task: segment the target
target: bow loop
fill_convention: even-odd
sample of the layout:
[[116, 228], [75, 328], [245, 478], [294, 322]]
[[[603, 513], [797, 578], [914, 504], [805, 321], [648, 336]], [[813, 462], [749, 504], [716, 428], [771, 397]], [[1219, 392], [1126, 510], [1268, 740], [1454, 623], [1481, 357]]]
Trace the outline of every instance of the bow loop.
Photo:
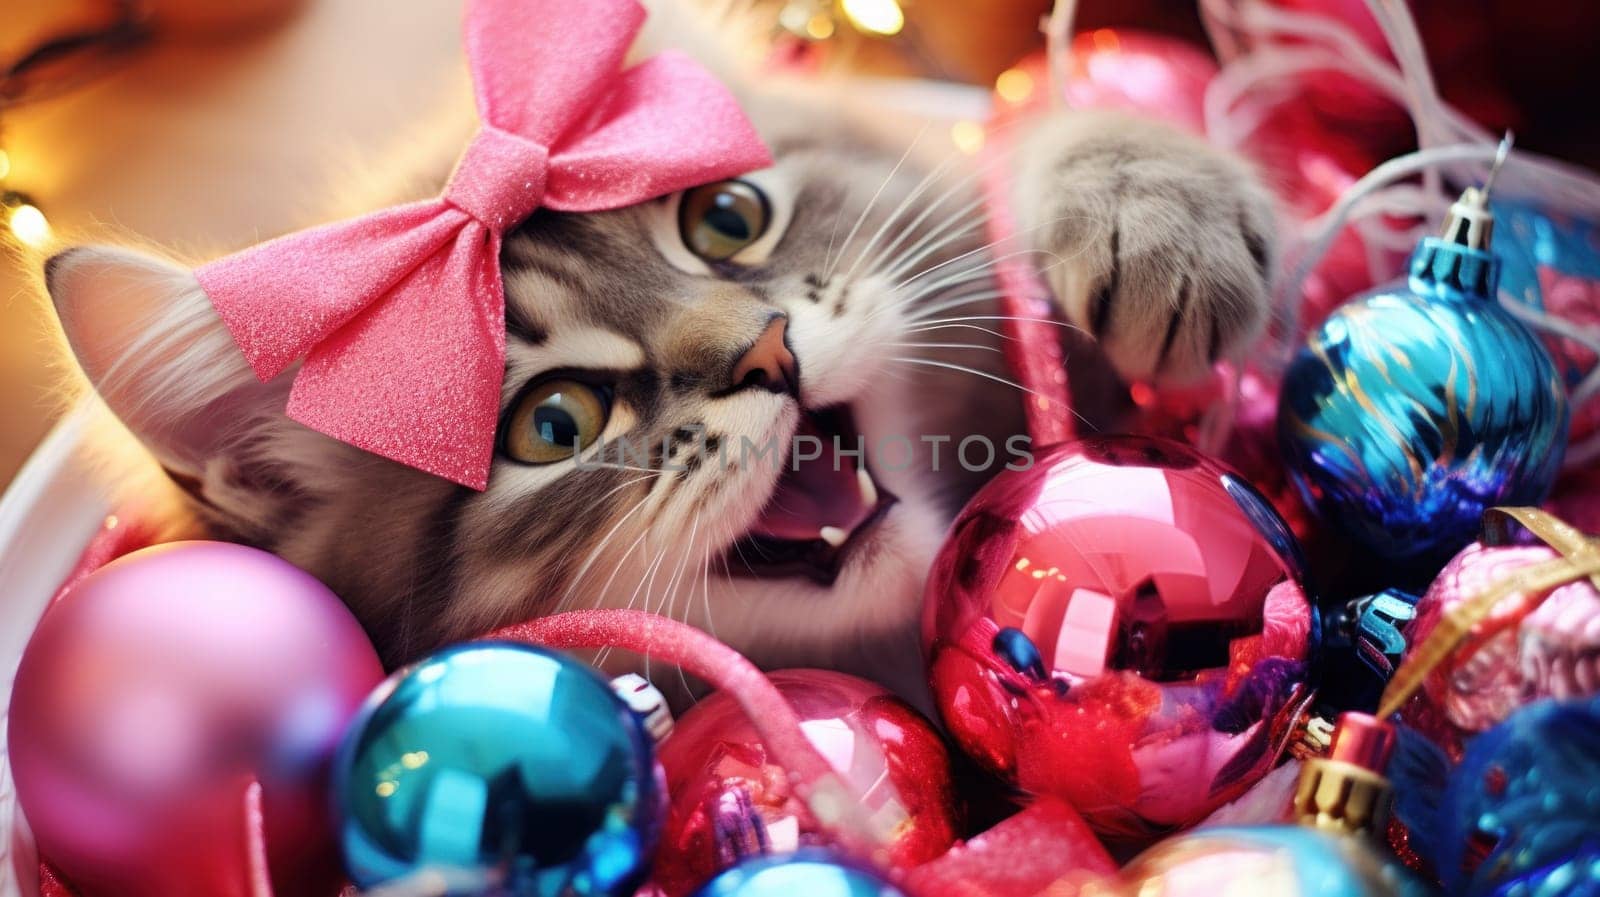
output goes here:
[[473, 0], [467, 9], [465, 42], [481, 120], [555, 149], [588, 110], [606, 94], [646, 16], [637, 0]]
[[441, 245], [446, 245], [470, 219], [460, 211], [434, 200], [385, 210], [357, 220], [338, 222], [292, 233], [204, 265], [195, 271], [196, 278], [257, 376], [264, 381], [278, 375], [373, 304], [379, 302]]
[[524, 219], [539, 207], [544, 196], [549, 162], [548, 149], [534, 141], [486, 124], [476, 135], [458, 163], [444, 193], [445, 201], [465, 212], [495, 233], [502, 233]]

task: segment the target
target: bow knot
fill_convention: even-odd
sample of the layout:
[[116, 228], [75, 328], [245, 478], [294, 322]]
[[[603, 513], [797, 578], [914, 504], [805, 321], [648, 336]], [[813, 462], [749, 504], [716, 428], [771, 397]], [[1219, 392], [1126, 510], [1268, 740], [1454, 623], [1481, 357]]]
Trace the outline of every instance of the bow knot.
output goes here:
[[495, 233], [502, 233], [526, 218], [539, 207], [544, 197], [549, 164], [549, 150], [540, 143], [490, 125], [485, 125], [477, 133], [462, 156], [444, 192], [445, 201], [463, 211]]
[[482, 123], [440, 198], [288, 235], [201, 267], [195, 276], [260, 380], [270, 379], [300, 360], [286, 411], [293, 420], [371, 452], [481, 490], [487, 483], [505, 368], [505, 299], [499, 266], [501, 236], [541, 206], [573, 213], [613, 209], [767, 166], [771, 157], [726, 89], [688, 58], [666, 52], [625, 70], [620, 67], [645, 14], [635, 0], [468, 0], [465, 43]]

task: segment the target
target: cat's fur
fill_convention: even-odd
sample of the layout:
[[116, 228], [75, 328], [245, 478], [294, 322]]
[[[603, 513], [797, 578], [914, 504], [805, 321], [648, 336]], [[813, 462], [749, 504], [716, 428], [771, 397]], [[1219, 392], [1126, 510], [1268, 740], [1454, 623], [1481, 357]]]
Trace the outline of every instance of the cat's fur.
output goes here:
[[[855, 550], [831, 589], [806, 580], [729, 578], [719, 558], [764, 506], [778, 473], [773, 467], [701, 465], [686, 473], [497, 462], [481, 494], [364, 453], [288, 421], [282, 412], [291, 374], [259, 385], [185, 268], [121, 250], [83, 247], [57, 255], [47, 266], [48, 287], [78, 360], [108, 404], [192, 496], [192, 506], [217, 535], [266, 547], [318, 576], [348, 601], [390, 663], [508, 622], [569, 607], [632, 606], [661, 611], [706, 628], [767, 666], [818, 665], [867, 671], [904, 686], [919, 668], [914, 637], [923, 577], [947, 520], [985, 475], [928, 472], [927, 444], [908, 471], [877, 470], [879, 482], [901, 500]], [[771, 197], [778, 225], [744, 266], [699, 267], [678, 242], [670, 197], [614, 212], [580, 215], [539, 212], [507, 238], [503, 254], [509, 330], [505, 400], [547, 369], [575, 368], [623, 371], [607, 436], [660, 441], [694, 424], [728, 444], [791, 434], [799, 414], [791, 396], [758, 390], [725, 391], [724, 371], [776, 308], [789, 315], [788, 341], [801, 369], [801, 398], [809, 408], [849, 403], [865, 436], [984, 433], [999, 442], [1023, 429], [1020, 395], [1001, 361], [990, 263], [969, 159], [931, 168], [920, 153], [937, 138], [890, 137], [836, 93], [799, 92], [748, 79], [720, 58], [714, 67], [730, 81], [777, 159], [774, 169], [751, 176]], [[1100, 112], [1051, 116], [1019, 132], [1011, 168], [1021, 232], [1072, 322], [1091, 330], [1122, 375], [1177, 380], [1194, 377], [1218, 354], [1241, 349], [1265, 320], [1274, 213], [1269, 198], [1242, 163], [1162, 125]], [[443, 157], [423, 171], [396, 172], [395, 182], [417, 185], [391, 202], [437, 192], [449, 170]]]

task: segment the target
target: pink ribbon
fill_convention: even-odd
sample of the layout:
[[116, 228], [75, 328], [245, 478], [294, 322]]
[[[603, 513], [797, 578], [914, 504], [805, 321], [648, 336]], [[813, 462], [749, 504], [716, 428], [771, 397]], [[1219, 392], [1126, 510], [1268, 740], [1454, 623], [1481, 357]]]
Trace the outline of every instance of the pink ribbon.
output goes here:
[[481, 126], [440, 197], [285, 236], [200, 267], [198, 280], [258, 377], [268, 381], [302, 358], [287, 404], [287, 415], [304, 425], [371, 452], [480, 490], [487, 484], [504, 371], [505, 302], [498, 260], [502, 235], [541, 207], [562, 211], [595, 211], [615, 208], [770, 165], [770, 155], [729, 92], [706, 71], [681, 54], [664, 53], [623, 71], [621, 63], [645, 15], [635, 0], [470, 0], [465, 23], [466, 52], [474, 78]]

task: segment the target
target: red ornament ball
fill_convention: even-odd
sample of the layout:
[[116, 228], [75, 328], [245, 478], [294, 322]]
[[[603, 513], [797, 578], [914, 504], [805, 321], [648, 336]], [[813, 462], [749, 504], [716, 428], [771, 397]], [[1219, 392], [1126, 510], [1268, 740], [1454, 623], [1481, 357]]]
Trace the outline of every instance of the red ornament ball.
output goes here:
[[935, 701], [955, 741], [978, 762], [1026, 791], [1056, 795], [1074, 805], [1098, 834], [1118, 842], [1144, 842], [1196, 822], [1240, 794], [1272, 768], [1288, 733], [1294, 697], [1303, 686], [1313, 629], [1311, 609], [1293, 578], [1302, 567], [1294, 537], [1265, 499], [1237, 475], [1179, 442], [1128, 436], [1079, 440], [1041, 454], [1030, 469], [1004, 472], [979, 492], [960, 514], [930, 572], [922, 634]]
[[[723, 870], [752, 855], [791, 852], [800, 847], [834, 847], [829, 835], [789, 787], [788, 772], [775, 762], [737, 702], [720, 692], [700, 702], [680, 719], [658, 752], [671, 798], [653, 878], [655, 886], [667, 897], [689, 894]], [[797, 712], [805, 735], [846, 781], [868, 796], [867, 814], [895, 831], [887, 861], [896, 868], [909, 868], [940, 856], [956, 839], [958, 822], [949, 755], [941, 737], [918, 712], [876, 684], [844, 674], [819, 670], [801, 669], [771, 673], [769, 678]]]

